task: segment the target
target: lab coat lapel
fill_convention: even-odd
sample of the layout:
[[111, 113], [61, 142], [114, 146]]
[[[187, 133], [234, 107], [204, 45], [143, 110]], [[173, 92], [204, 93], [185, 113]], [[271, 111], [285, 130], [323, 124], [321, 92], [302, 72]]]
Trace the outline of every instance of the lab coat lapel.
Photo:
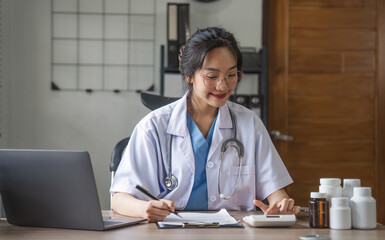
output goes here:
[[[228, 129], [233, 127], [232, 124], [228, 106], [227, 103], [218, 109], [218, 115], [216, 123], [212, 140], [208, 156], [208, 160], [210, 160], [214, 153], [222, 146], [222, 142], [225, 136], [224, 135], [224, 129]], [[219, 151], [220, 153], [220, 148]]]
[[[194, 155], [187, 125], [187, 121], [186, 117], [187, 111], [186, 98], [187, 94], [185, 94], [177, 103], [171, 115], [169, 123], [167, 129], [168, 134], [174, 135], [172, 147], [172, 161], [176, 162], [177, 161], [186, 161], [186, 163], [194, 174], [195, 168], [195, 162]], [[176, 159], [176, 152], [182, 152], [185, 158], [180, 159]], [[174, 149], [175, 147], [180, 149]]]

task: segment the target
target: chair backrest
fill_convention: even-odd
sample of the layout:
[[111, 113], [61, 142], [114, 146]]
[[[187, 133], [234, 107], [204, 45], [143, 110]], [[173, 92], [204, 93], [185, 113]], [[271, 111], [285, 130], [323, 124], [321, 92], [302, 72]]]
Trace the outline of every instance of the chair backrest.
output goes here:
[[[118, 167], [121, 160], [122, 155], [129, 141], [130, 137], [126, 137], [118, 142], [115, 146], [112, 152], [110, 163], [111, 181], [111, 186], [112, 184], [114, 179], [115, 173]], [[112, 211], [112, 195], [110, 195], [110, 208]]]
[[156, 95], [143, 92], [141, 94], [141, 100], [144, 105], [145, 106], [151, 110], [154, 110], [161, 107], [173, 102], [179, 99], [180, 98], [174, 97], [168, 97], [157, 95]]
[[129, 141], [130, 137], [126, 137], [118, 142], [114, 148], [112, 152], [110, 166], [110, 171], [114, 173], [115, 173], [117, 169], [121, 159], [123, 153]]

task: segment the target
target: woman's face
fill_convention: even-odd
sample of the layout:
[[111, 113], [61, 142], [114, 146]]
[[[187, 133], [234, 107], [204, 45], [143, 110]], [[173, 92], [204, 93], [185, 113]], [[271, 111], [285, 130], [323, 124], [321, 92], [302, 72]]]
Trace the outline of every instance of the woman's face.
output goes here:
[[230, 83], [230, 79], [237, 74], [237, 63], [236, 58], [232, 52], [226, 47], [219, 47], [211, 50], [206, 54], [203, 64], [201, 69], [197, 70], [191, 79], [186, 79], [193, 84], [193, 93], [192, 95], [193, 99], [192, 103], [198, 105], [197, 111], [198, 109], [204, 110], [208, 108], [218, 108], [224, 105], [232, 93], [235, 88], [235, 85], [227, 84], [225, 79], [228, 75], [228, 83]]

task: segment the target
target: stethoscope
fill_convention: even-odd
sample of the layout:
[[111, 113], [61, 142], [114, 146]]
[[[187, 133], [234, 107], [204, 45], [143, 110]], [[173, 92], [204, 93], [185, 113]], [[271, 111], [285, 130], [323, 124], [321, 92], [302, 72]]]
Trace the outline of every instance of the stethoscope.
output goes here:
[[[220, 162], [218, 176], [218, 192], [221, 198], [227, 200], [231, 199], [234, 195], [237, 189], [240, 178], [243, 158], [244, 154], [244, 147], [242, 143], [237, 138], [237, 132], [236, 121], [234, 116], [230, 109], [229, 110], [231, 120], [234, 127], [234, 137], [230, 138], [223, 142], [222, 147], [221, 145]], [[220, 185], [223, 157], [226, 151], [229, 147], [233, 147], [237, 150], [238, 154], [239, 162], [238, 169], [238, 173], [236, 181], [235, 186], [230, 196], [226, 196], [225, 194], [221, 193], [221, 187]], [[178, 185], [178, 180], [172, 173], [172, 160], [171, 162], [172, 156], [172, 134], [170, 137], [169, 149], [168, 166], [168, 172], [166, 178], [164, 179], [164, 183], [167, 189], [171, 191], [175, 189]]]

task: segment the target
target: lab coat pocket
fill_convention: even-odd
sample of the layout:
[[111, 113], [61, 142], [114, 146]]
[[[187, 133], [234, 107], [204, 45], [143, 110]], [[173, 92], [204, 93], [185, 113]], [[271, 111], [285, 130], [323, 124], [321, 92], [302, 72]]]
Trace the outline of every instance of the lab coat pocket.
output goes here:
[[[247, 175], [252, 174], [250, 175], [255, 175], [255, 165], [250, 165], [248, 166], [241, 166], [240, 176], [241, 175]], [[238, 172], [240, 167], [238, 166], [232, 166], [230, 170], [230, 175], [233, 176], [237, 177], [238, 176]]]
[[[241, 170], [238, 166], [232, 166], [230, 170], [230, 182], [229, 187], [232, 192], [235, 187], [239, 175], [239, 179], [238, 186], [235, 193], [233, 199], [232, 197], [232, 202], [233, 206], [238, 208], [241, 210], [248, 210], [251, 203], [251, 206], [255, 195], [255, 165], [247, 165], [245, 166], [241, 166]], [[240, 169], [240, 174], [239, 172]]]

